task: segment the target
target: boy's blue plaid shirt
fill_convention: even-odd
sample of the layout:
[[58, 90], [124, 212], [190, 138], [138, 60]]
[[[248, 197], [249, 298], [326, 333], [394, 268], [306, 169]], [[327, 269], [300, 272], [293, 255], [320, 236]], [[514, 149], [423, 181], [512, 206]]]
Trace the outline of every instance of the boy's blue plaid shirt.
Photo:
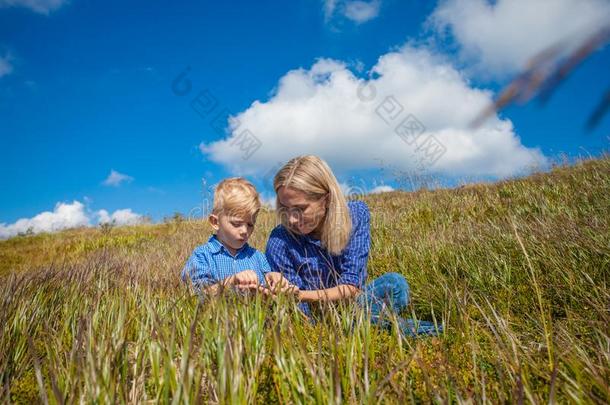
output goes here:
[[250, 246], [246, 243], [233, 257], [219, 240], [216, 235], [212, 235], [206, 244], [197, 247], [193, 252], [183, 269], [181, 275], [183, 281], [188, 282], [188, 278], [190, 278], [194, 286], [199, 289], [215, 284], [229, 277], [245, 270], [251, 270], [255, 271], [258, 277], [260, 284], [266, 285], [264, 275], [271, 271], [268, 262], [263, 254]]

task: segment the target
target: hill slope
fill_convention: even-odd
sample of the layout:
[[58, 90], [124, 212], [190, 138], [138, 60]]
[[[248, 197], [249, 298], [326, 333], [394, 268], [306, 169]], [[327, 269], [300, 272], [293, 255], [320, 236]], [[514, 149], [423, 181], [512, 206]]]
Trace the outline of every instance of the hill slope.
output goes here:
[[[207, 300], [202, 306], [179, 281], [178, 272], [194, 247], [206, 241], [211, 231], [204, 221], [172, 221], [163, 224], [111, 229], [79, 229], [56, 234], [20, 237], [0, 242], [0, 357], [0, 398], [27, 401], [45, 396], [52, 402], [61, 398], [108, 401], [165, 400], [177, 396], [210, 400], [329, 401], [338, 397], [348, 401], [385, 400], [397, 402], [450, 398], [492, 402], [525, 399], [536, 401], [565, 400], [607, 403], [610, 399], [610, 358], [608, 328], [610, 321], [610, 158], [605, 157], [521, 179], [449, 190], [389, 193], [365, 197], [372, 213], [372, 246], [368, 269], [370, 278], [392, 270], [406, 275], [412, 290], [411, 316], [443, 322], [446, 332], [440, 338], [411, 340], [370, 327], [361, 314], [346, 307], [328, 308], [322, 321], [313, 326], [300, 318], [292, 303], [262, 303], [259, 298]], [[275, 220], [272, 212], [260, 215], [251, 244], [262, 250]]]

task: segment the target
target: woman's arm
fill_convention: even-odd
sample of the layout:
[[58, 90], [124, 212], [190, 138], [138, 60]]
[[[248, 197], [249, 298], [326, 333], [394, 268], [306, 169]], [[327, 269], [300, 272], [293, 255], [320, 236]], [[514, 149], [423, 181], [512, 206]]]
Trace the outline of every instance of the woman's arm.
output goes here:
[[305, 302], [325, 302], [336, 301], [353, 297], [359, 293], [360, 289], [352, 285], [346, 284], [341, 284], [334, 287], [318, 290], [301, 290], [298, 294], [298, 299]]
[[342, 255], [341, 264], [341, 274], [338, 281], [338, 285], [334, 287], [319, 290], [301, 291], [299, 294], [299, 299], [305, 302], [312, 302], [335, 301], [350, 298], [356, 296], [360, 291], [359, 286], [363, 286], [366, 279], [366, 268], [370, 245], [370, 213], [364, 201], [352, 202], [353, 211], [351, 212], [352, 216], [353, 231], [349, 242]]
[[295, 264], [292, 261], [289, 253], [289, 249], [284, 238], [287, 236], [281, 225], [275, 228], [271, 233], [267, 243], [265, 256], [270, 267], [271, 273], [279, 273], [286, 279], [288, 283], [299, 288], [303, 286], [301, 277], [297, 273]]

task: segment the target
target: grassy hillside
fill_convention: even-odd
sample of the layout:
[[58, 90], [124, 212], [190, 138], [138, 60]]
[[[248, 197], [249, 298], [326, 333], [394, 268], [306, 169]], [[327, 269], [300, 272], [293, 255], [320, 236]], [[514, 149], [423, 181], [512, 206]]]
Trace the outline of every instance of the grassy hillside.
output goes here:
[[[194, 247], [206, 241], [211, 231], [205, 222], [174, 220], [164, 224], [110, 229], [80, 229], [49, 235], [19, 237], [0, 243], [0, 401], [109, 402], [179, 401], [250, 402], [256, 400], [272, 402], [421, 402], [450, 400], [498, 403], [508, 401], [609, 403], [610, 399], [610, 158], [605, 157], [517, 180], [445, 190], [390, 193], [365, 197], [372, 214], [372, 247], [369, 265], [369, 278], [394, 270], [406, 275], [412, 290], [412, 306], [406, 315], [444, 323], [445, 333], [438, 338], [402, 339], [396, 330], [385, 332], [372, 327], [361, 313], [348, 306], [325, 308], [323, 320], [315, 325], [303, 321], [292, 302], [268, 302], [256, 297], [198, 301], [181, 283], [177, 274]], [[262, 250], [275, 220], [272, 212], [262, 213], [251, 244]]]

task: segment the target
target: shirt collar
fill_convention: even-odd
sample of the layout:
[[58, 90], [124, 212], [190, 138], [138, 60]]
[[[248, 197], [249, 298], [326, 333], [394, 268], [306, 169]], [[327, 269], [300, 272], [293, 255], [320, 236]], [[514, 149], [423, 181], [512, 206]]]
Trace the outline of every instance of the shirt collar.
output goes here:
[[[222, 243], [218, 238], [216, 234], [212, 234], [208, 241], [210, 248], [210, 252], [213, 254], [220, 253], [218, 252], [223, 251], [232, 256], [231, 254]], [[238, 255], [249, 247], [248, 243], [245, 243], [241, 248], [236, 251], [235, 257], [239, 256]]]
[[307, 235], [303, 235], [304, 239], [308, 242], [315, 245], [320, 246], [321, 246], [321, 240], [313, 238], [313, 237]]
[[317, 246], [321, 246], [321, 241], [322, 240], [316, 239], [308, 235], [304, 235], [298, 234], [297, 235], [302, 241], [313, 244]]

